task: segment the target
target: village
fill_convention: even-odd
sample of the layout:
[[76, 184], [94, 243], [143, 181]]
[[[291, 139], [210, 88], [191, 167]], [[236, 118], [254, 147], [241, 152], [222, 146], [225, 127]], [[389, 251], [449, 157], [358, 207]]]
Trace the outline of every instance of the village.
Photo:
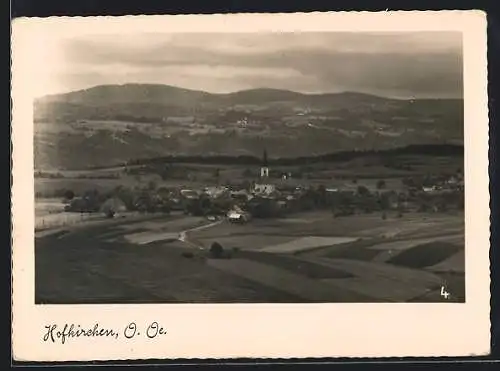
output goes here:
[[437, 175], [424, 178], [409, 178], [401, 180], [401, 184], [397, 189], [389, 187], [383, 178], [374, 183], [364, 185], [362, 180], [354, 180], [339, 187], [331, 187], [326, 181], [312, 185], [307, 179], [294, 179], [292, 173], [276, 173], [271, 171], [267, 157], [267, 151], [264, 151], [258, 176], [250, 181], [222, 185], [217, 174], [213, 184], [188, 187], [182, 185], [158, 187], [152, 182], [143, 187], [128, 188], [119, 186], [109, 192], [88, 191], [76, 196], [73, 191], [67, 190], [64, 195], [65, 212], [90, 213], [103, 212], [108, 218], [127, 211], [135, 211], [143, 213], [168, 213], [175, 211], [195, 216], [205, 216], [209, 221], [224, 218], [233, 223], [246, 223], [255, 218], [282, 218], [294, 213], [315, 210], [331, 210], [334, 217], [339, 217], [363, 213], [381, 212], [384, 219], [392, 210], [398, 218], [409, 212], [442, 212], [455, 209], [464, 210], [464, 179], [461, 171], [448, 175]]

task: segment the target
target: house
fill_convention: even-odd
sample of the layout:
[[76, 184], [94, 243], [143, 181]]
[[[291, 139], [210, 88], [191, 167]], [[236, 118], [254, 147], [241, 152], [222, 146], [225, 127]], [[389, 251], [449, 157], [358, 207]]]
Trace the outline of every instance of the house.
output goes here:
[[253, 192], [258, 194], [262, 194], [269, 195], [276, 191], [276, 186], [272, 184], [255, 184], [253, 188]]
[[433, 192], [437, 190], [437, 188], [438, 187], [434, 186], [429, 187], [426, 186], [422, 187], [422, 190], [425, 192]]
[[180, 195], [184, 198], [189, 199], [193, 199], [198, 198], [198, 194], [196, 191], [188, 189], [183, 189], [180, 191]]
[[446, 184], [450, 185], [454, 185], [458, 184], [459, 180], [457, 177], [453, 176], [452, 176], [446, 180]]
[[227, 215], [228, 220], [233, 223], [240, 223], [245, 221], [243, 216], [244, 215], [240, 213], [235, 211], [229, 211]]
[[234, 208], [227, 213], [227, 217], [230, 222], [235, 223], [242, 223], [247, 222], [251, 219], [251, 215], [250, 214], [245, 212], [238, 207], [236, 205]]
[[228, 194], [228, 190], [227, 187], [207, 187], [204, 189], [204, 193], [208, 195], [209, 197], [213, 198], [217, 198], [225, 195]]

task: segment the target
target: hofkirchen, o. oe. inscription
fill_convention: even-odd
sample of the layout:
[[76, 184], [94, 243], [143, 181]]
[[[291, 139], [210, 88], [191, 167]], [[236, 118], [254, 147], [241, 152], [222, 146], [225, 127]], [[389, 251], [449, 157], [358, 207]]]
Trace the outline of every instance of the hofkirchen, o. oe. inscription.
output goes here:
[[54, 343], [58, 342], [64, 344], [71, 339], [84, 338], [109, 338], [114, 340], [123, 339], [132, 339], [140, 337], [144, 337], [147, 339], [153, 339], [158, 338], [167, 334], [167, 330], [161, 325], [156, 320], [140, 328], [135, 322], [128, 323], [123, 329], [109, 328], [102, 327], [97, 323], [90, 327], [86, 327], [79, 324], [69, 324], [67, 323], [62, 326], [55, 324], [46, 325], [43, 337], [43, 342], [50, 342]]

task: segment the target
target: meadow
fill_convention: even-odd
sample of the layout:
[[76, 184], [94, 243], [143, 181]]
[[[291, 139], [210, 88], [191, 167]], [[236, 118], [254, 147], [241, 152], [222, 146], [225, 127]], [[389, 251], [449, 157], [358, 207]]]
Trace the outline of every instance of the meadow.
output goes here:
[[[464, 228], [463, 215], [424, 214], [398, 218], [383, 219], [372, 215], [359, 215], [339, 218], [320, 212], [298, 214], [295, 219], [261, 220], [242, 225], [225, 222], [211, 223], [204, 219], [180, 214], [168, 216], [143, 216], [139, 219], [129, 218], [84, 224], [76, 228], [70, 227], [58, 234], [38, 237], [36, 241], [36, 302], [41, 303], [115, 303], [148, 302], [372, 302], [443, 301], [438, 292], [443, 285], [453, 295], [449, 301], [465, 301], [464, 244], [457, 233]], [[222, 259], [211, 256], [210, 247], [215, 242], [221, 244], [227, 255]], [[429, 223], [436, 227], [426, 235]], [[175, 238], [183, 232], [185, 241]]]

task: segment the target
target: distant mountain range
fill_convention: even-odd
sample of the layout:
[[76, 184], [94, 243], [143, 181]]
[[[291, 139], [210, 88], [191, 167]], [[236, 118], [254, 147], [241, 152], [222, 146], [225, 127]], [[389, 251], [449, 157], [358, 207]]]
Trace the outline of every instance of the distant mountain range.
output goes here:
[[433, 99], [399, 100], [352, 92], [320, 94], [307, 94], [275, 89], [255, 89], [226, 94], [216, 94], [163, 85], [141, 84], [120, 85], [106, 85], [64, 94], [46, 96], [34, 101], [35, 135], [35, 166], [39, 168], [79, 168], [91, 166], [102, 166], [134, 159], [173, 155], [257, 155], [266, 147], [276, 157], [289, 157], [315, 155], [353, 149], [383, 149], [414, 144], [463, 143], [463, 100]]
[[41, 104], [57, 102], [95, 106], [129, 103], [129, 102], [164, 105], [166, 104], [192, 106], [198, 104], [264, 104], [269, 102], [286, 101], [291, 101], [310, 104], [327, 102], [332, 99], [343, 99], [347, 101], [360, 100], [367, 102], [378, 102], [387, 100], [387, 98], [378, 97], [373, 95], [350, 92], [341, 93], [307, 94], [285, 90], [265, 88], [246, 90], [223, 94], [211, 93], [165, 85], [145, 84], [126, 84], [122, 85], [105, 85], [63, 94], [48, 95], [38, 99], [37, 103]]

